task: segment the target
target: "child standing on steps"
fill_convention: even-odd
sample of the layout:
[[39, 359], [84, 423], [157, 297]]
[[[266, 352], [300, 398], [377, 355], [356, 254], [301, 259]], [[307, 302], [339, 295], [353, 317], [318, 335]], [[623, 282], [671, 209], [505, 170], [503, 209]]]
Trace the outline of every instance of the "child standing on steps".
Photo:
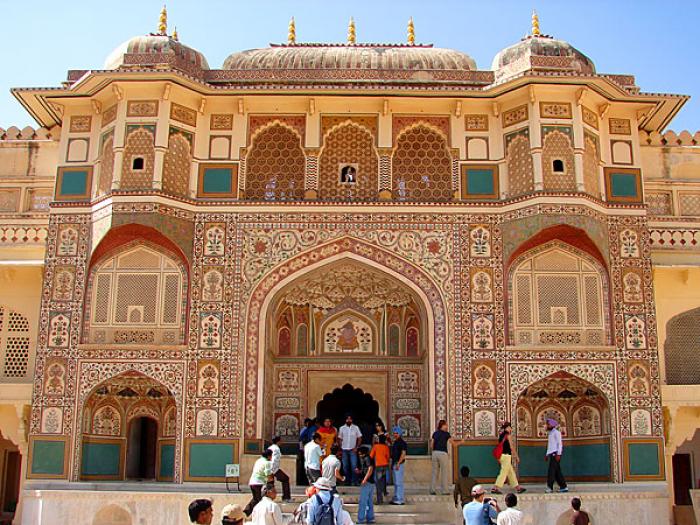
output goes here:
[[378, 435], [378, 442], [374, 444], [370, 452], [370, 458], [373, 460], [375, 468], [376, 491], [377, 505], [383, 504], [383, 499], [386, 494], [387, 474], [389, 468], [390, 454], [390, 450], [386, 443], [386, 435]]

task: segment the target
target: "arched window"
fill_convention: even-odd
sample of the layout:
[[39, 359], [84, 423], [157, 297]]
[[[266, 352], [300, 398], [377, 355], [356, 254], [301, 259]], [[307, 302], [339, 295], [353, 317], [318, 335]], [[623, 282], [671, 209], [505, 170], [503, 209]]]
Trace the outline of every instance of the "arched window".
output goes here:
[[527, 253], [515, 262], [510, 281], [510, 306], [512, 310], [512, 324], [511, 339], [514, 345], [607, 345], [607, 281], [604, 270], [598, 262], [560, 243], [552, 243]]
[[183, 341], [186, 280], [184, 270], [177, 260], [146, 245], [136, 245], [116, 254], [98, 265], [92, 273], [89, 314], [90, 320], [89, 342], [137, 343], [148, 344], [168, 343], [175, 344]]

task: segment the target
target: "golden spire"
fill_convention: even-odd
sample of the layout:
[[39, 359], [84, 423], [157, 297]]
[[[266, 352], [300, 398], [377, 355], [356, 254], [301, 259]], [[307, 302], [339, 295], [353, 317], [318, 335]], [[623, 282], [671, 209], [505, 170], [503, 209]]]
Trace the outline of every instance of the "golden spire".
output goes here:
[[178, 35], [177, 28], [176, 25], [172, 34], [172, 39], [176, 41], [179, 41], [179, 37]]
[[351, 16], [348, 27], [347, 40], [348, 44], [355, 44], [356, 42], [356, 31], [354, 19]]
[[532, 16], [532, 36], [539, 36], [541, 35], [539, 25], [539, 18], [536, 11], [534, 10], [533, 9]]
[[289, 22], [288, 29], [288, 45], [292, 45], [296, 43], [296, 37], [295, 22], [294, 17], [292, 17]]
[[411, 17], [408, 22], [407, 33], [407, 40], [408, 44], [413, 45], [415, 44], [415, 30], [414, 23], [412, 17]]
[[158, 28], [159, 34], [162, 35], [166, 35], [167, 33], [167, 10], [165, 5], [164, 5], [160, 13]]

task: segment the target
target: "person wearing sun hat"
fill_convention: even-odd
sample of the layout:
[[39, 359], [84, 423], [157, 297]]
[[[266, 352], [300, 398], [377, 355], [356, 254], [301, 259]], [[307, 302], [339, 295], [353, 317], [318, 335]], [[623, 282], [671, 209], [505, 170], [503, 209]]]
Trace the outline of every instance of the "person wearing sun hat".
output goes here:
[[475, 485], [472, 489], [471, 493], [473, 500], [463, 506], [463, 516], [465, 525], [481, 525], [486, 522], [486, 515], [491, 520], [495, 521], [497, 519], [498, 509], [495, 501], [491, 497], [489, 503], [485, 502], [485, 489], [480, 485]]
[[242, 506], [237, 504], [229, 504], [222, 509], [221, 520], [222, 525], [242, 525], [245, 519], [245, 514], [244, 514]]
[[331, 507], [334, 517], [334, 523], [339, 524], [343, 522], [341, 515], [343, 509], [341, 499], [336, 495], [332, 493], [333, 486], [328, 478], [320, 477], [313, 483], [313, 487], [318, 491], [310, 497], [306, 519], [306, 525], [312, 525], [318, 521], [320, 517], [318, 514], [324, 510], [327, 506]]

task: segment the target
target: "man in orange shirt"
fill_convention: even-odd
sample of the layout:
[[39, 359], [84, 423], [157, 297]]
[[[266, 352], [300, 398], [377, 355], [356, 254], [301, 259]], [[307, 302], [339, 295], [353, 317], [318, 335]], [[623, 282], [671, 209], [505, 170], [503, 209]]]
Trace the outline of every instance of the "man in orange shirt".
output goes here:
[[386, 435], [378, 435], [378, 442], [374, 444], [370, 452], [370, 457], [373, 459], [375, 467], [376, 492], [377, 502], [378, 505], [383, 504], [383, 498], [385, 494], [386, 486], [386, 474], [389, 468], [390, 462], [390, 450], [386, 443]]

